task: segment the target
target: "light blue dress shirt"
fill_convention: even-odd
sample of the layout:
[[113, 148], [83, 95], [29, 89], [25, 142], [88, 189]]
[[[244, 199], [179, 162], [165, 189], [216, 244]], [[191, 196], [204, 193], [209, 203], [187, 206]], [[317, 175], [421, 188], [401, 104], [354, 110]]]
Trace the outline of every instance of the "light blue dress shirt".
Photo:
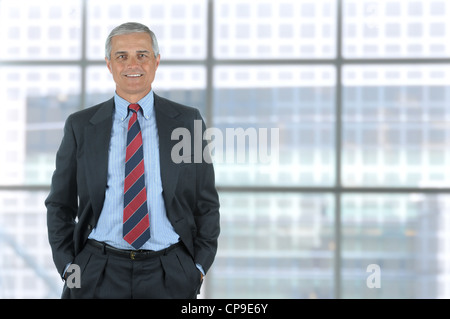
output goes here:
[[[126, 142], [128, 126], [128, 121], [132, 114], [128, 110], [128, 102], [116, 94], [114, 95], [115, 106], [109, 151], [107, 185], [104, 204], [97, 224], [88, 237], [120, 249], [133, 250], [132, 246], [123, 239], [122, 229], [123, 219], [123, 202], [125, 167]], [[150, 220], [150, 239], [139, 249], [158, 250], [166, 248], [179, 241], [179, 236], [175, 231], [167, 217], [166, 210], [162, 194], [162, 185], [160, 171], [158, 134], [155, 117], [153, 90], [137, 103], [141, 106], [142, 112], [138, 112], [138, 120], [142, 131], [147, 198]]]

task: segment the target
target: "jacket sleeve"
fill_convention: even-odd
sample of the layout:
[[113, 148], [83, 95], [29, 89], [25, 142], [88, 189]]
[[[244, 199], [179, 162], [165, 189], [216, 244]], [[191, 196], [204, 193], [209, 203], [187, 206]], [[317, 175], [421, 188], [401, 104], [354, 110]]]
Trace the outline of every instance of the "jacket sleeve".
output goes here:
[[[202, 162], [197, 165], [197, 169], [196, 192], [197, 196], [196, 205], [194, 213], [194, 218], [197, 229], [197, 233], [194, 242], [195, 257], [194, 258], [196, 263], [200, 264], [205, 272], [210, 268], [214, 260], [217, 251], [218, 243], [218, 238], [220, 231], [220, 218], [219, 209], [220, 207], [218, 194], [215, 185], [215, 178], [213, 165], [211, 159], [203, 158]], [[202, 120], [202, 132], [205, 132], [205, 124], [202, 119], [200, 114], [197, 110], [196, 120]], [[203, 140], [202, 150], [208, 147], [207, 141]], [[208, 155], [209, 151], [202, 153]]]
[[61, 143], [56, 155], [56, 167], [52, 177], [50, 193], [46, 199], [45, 204], [47, 208], [47, 217], [48, 237], [52, 252], [54, 262], [60, 275], [62, 275], [67, 264], [73, 261], [74, 253], [73, 234], [76, 222], [75, 221], [78, 206], [77, 197], [77, 189], [76, 172], [77, 168], [76, 159], [76, 138], [72, 127], [71, 116], [66, 121], [64, 128], [64, 135]]

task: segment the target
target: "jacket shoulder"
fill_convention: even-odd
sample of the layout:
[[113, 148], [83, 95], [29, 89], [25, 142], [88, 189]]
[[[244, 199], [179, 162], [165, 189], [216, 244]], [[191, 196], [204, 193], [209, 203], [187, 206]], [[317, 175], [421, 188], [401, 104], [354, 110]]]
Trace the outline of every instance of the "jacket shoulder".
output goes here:
[[100, 110], [105, 107], [110, 107], [111, 111], [113, 110], [114, 104], [114, 100], [113, 98], [111, 99], [103, 102], [89, 107], [79, 111], [77, 111], [69, 115], [66, 121], [67, 122], [75, 123], [80, 124], [84, 124], [88, 122], [92, 119], [93, 119], [95, 115], [99, 113], [99, 109]]

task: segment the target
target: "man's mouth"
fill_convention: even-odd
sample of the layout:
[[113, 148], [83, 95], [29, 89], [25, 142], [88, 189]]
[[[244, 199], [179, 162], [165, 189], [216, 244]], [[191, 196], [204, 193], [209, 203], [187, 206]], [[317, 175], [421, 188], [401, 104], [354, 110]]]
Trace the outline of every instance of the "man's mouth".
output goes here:
[[144, 75], [142, 74], [127, 74], [129, 75], [125, 75], [125, 77], [132, 78], [138, 78]]

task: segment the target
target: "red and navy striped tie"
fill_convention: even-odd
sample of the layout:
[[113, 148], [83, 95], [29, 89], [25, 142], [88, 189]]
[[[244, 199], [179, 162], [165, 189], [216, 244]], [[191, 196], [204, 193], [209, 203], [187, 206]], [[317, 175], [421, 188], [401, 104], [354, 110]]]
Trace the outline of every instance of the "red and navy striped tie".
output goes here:
[[141, 107], [137, 104], [130, 104], [129, 108], [133, 115], [129, 118], [128, 128], [126, 154], [125, 167], [124, 200], [123, 231], [123, 238], [137, 250], [150, 238], [149, 219], [145, 181], [144, 161], [142, 135], [139, 123], [137, 119], [137, 113]]

